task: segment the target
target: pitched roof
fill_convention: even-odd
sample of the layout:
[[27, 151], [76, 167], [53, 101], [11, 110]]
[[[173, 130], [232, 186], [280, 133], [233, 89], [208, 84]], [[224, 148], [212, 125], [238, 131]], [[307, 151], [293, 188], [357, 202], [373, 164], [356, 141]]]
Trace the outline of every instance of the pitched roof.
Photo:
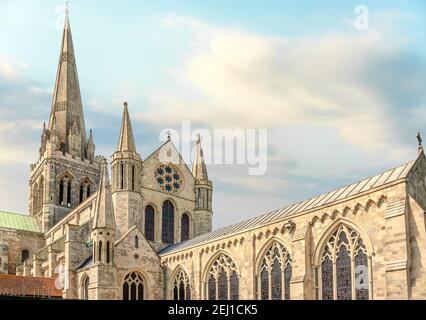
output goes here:
[[106, 165], [106, 161], [102, 163], [99, 185], [95, 202], [94, 212], [93, 229], [100, 228], [104, 228], [115, 229], [116, 225], [115, 223], [114, 210], [112, 200], [111, 189], [109, 181], [107, 163]]
[[0, 211], [0, 228], [4, 228], [16, 230], [27, 231], [31, 232], [40, 233], [41, 232], [35, 218], [30, 216], [14, 213]]
[[117, 151], [123, 151], [136, 152], [136, 150], [133, 133], [131, 122], [128, 110], [128, 106], [127, 102], [125, 102], [123, 111], [122, 122]]
[[207, 234], [191, 239], [187, 241], [169, 246], [159, 251], [159, 255], [167, 254], [182, 250], [204, 243], [245, 231], [281, 220], [295, 214], [299, 214], [331, 204], [362, 193], [394, 182], [407, 176], [416, 161], [414, 160], [395, 168], [374, 176], [341, 188], [289, 206], [236, 224], [222, 228]]
[[192, 173], [195, 178], [199, 180], [208, 180], [208, 175], [206, 165], [205, 163], [203, 151], [201, 143], [201, 137], [199, 134], [197, 139], [196, 146], [196, 150], [195, 157], [193, 165]]

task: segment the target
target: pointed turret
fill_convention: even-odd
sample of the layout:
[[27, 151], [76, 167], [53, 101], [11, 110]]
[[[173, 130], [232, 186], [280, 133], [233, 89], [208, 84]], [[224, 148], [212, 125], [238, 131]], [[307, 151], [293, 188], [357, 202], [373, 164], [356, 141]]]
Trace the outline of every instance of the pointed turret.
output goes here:
[[212, 214], [213, 216], [212, 205], [213, 185], [208, 177], [207, 170], [202, 147], [201, 144], [201, 136], [198, 135], [192, 172], [195, 179], [195, 211], [194, 232], [194, 236], [199, 236], [211, 232], [212, 228]]
[[132, 127], [128, 110], [128, 106], [127, 102], [124, 102], [124, 107], [123, 111], [122, 122], [117, 151], [126, 152], [136, 152], [136, 149], [134, 140]]
[[100, 179], [97, 196], [94, 209], [94, 214], [93, 229], [108, 229], [115, 230], [116, 225], [112, 200], [111, 190], [108, 173], [107, 164], [104, 160], [101, 166], [101, 172]]
[[201, 143], [201, 137], [202, 136], [198, 135], [196, 146], [195, 158], [194, 160], [192, 172], [195, 179], [200, 180], [204, 180], [208, 181], [208, 175], [206, 165], [205, 163], [203, 151]]
[[69, 142], [68, 138], [75, 121], [77, 123], [81, 133], [80, 141], [81, 149], [78, 156], [85, 157], [86, 139], [86, 134], [81, 97], [74, 50], [70, 25], [68, 8], [65, 12], [65, 19], [62, 42], [60, 55], [54, 91], [48, 129], [53, 130], [56, 122], [56, 128], [58, 132], [60, 146], [63, 151], [69, 152]]
[[135, 225], [142, 229], [142, 212], [140, 208], [142, 208], [141, 183], [142, 171], [142, 160], [136, 149], [127, 102], [124, 102], [124, 106], [120, 133], [118, 141], [118, 147], [112, 158], [112, 186], [113, 200], [115, 204], [119, 203], [120, 205], [116, 206], [117, 236], [121, 236]]

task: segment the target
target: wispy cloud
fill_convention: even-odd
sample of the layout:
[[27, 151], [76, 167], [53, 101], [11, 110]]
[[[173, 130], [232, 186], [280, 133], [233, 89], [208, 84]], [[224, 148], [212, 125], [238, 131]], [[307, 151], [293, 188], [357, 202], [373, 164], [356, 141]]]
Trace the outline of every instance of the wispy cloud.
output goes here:
[[[170, 14], [161, 23], [173, 34], [183, 34], [196, 44], [185, 63], [175, 72], [177, 91], [160, 91], [151, 96], [151, 102], [159, 106], [160, 110], [167, 111], [167, 120], [171, 123], [181, 120], [183, 115], [194, 121], [206, 122], [215, 127], [241, 126], [250, 127], [275, 127], [298, 124], [309, 124], [335, 128], [340, 136], [348, 142], [370, 151], [384, 150], [398, 147], [398, 135], [401, 124], [401, 114], [395, 116], [394, 107], [397, 102], [400, 109], [418, 110], [425, 106], [426, 68], [422, 59], [414, 60], [411, 54], [398, 45], [398, 39], [392, 39], [392, 43], [378, 30], [345, 34], [335, 33], [315, 38], [297, 38], [271, 37], [243, 31], [237, 28], [224, 29], [214, 27], [197, 19]], [[154, 108], [149, 118], [156, 122], [159, 109]], [[416, 98], [407, 100], [407, 93]]]

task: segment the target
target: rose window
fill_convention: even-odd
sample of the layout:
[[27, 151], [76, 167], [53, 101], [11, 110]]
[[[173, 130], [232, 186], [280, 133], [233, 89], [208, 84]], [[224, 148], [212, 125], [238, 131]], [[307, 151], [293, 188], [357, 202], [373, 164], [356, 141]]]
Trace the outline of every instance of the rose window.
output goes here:
[[180, 174], [177, 169], [170, 165], [160, 165], [155, 172], [155, 177], [156, 181], [159, 186], [163, 191], [176, 193], [181, 189], [182, 185], [182, 178]]

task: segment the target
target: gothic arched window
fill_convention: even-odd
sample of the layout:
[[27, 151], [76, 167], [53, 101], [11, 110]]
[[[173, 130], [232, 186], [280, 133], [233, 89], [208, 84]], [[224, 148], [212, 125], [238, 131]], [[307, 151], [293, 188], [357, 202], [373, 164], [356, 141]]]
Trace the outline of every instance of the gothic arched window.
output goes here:
[[139, 248], [139, 240], [138, 236], [135, 236], [135, 248]]
[[79, 190], [79, 202], [80, 204], [87, 200], [87, 198], [89, 198], [91, 194], [91, 186], [90, 182], [87, 179], [82, 182], [81, 182]]
[[191, 298], [191, 291], [189, 279], [185, 271], [181, 269], [180, 270], [177, 274], [174, 281], [173, 298], [175, 300], [190, 300]]
[[85, 300], [89, 300], [89, 292], [90, 278], [86, 275], [83, 280], [82, 283], [82, 299]]
[[110, 263], [110, 243], [111, 242], [107, 241], [106, 248], [106, 262], [109, 263]]
[[237, 266], [231, 257], [224, 254], [221, 254], [212, 264], [208, 272], [206, 292], [209, 300], [239, 300], [239, 274]]
[[84, 186], [82, 185], [80, 186], [79, 195], [79, 203], [81, 204], [84, 200]]
[[71, 178], [67, 174], [60, 179], [59, 184], [59, 205], [69, 207], [71, 206], [72, 184]]
[[101, 262], [102, 262], [102, 241], [99, 241], [98, 252], [99, 258], [98, 256], [98, 261]]
[[324, 300], [350, 300], [354, 299], [359, 300], [369, 300], [369, 264], [365, 245], [358, 233], [351, 228], [342, 224], [331, 236], [325, 246], [321, 258], [320, 270], [321, 280], [321, 298]]
[[291, 259], [290, 255], [284, 246], [275, 241], [269, 246], [262, 259], [259, 271], [258, 280], [259, 293], [258, 296], [261, 300], [290, 300], [290, 283], [292, 274]]
[[172, 244], [170, 243], [174, 243], [174, 207], [171, 201], [168, 200], [163, 203], [162, 210], [162, 242]]
[[128, 274], [125, 279], [123, 285], [123, 300], [144, 300], [144, 281], [142, 275], [136, 272], [131, 272], [133, 273]]
[[120, 189], [124, 189], [124, 165], [122, 162], [120, 165]]
[[71, 205], [71, 201], [72, 187], [70, 179], [68, 182], [67, 189], [67, 201], [66, 203], [69, 208]]
[[183, 214], [181, 220], [181, 240], [182, 242], [187, 240], [189, 239], [189, 235], [190, 221], [188, 214]]
[[21, 261], [22, 263], [29, 259], [29, 250], [25, 249], [23, 251], [22, 249], [21, 256]]
[[154, 241], [155, 239], [155, 215], [154, 208], [151, 206], [147, 206], [145, 210], [145, 238], [149, 241]]
[[64, 205], [65, 201], [64, 203], [64, 195], [65, 187], [64, 180], [61, 180], [59, 186], [59, 205]]

